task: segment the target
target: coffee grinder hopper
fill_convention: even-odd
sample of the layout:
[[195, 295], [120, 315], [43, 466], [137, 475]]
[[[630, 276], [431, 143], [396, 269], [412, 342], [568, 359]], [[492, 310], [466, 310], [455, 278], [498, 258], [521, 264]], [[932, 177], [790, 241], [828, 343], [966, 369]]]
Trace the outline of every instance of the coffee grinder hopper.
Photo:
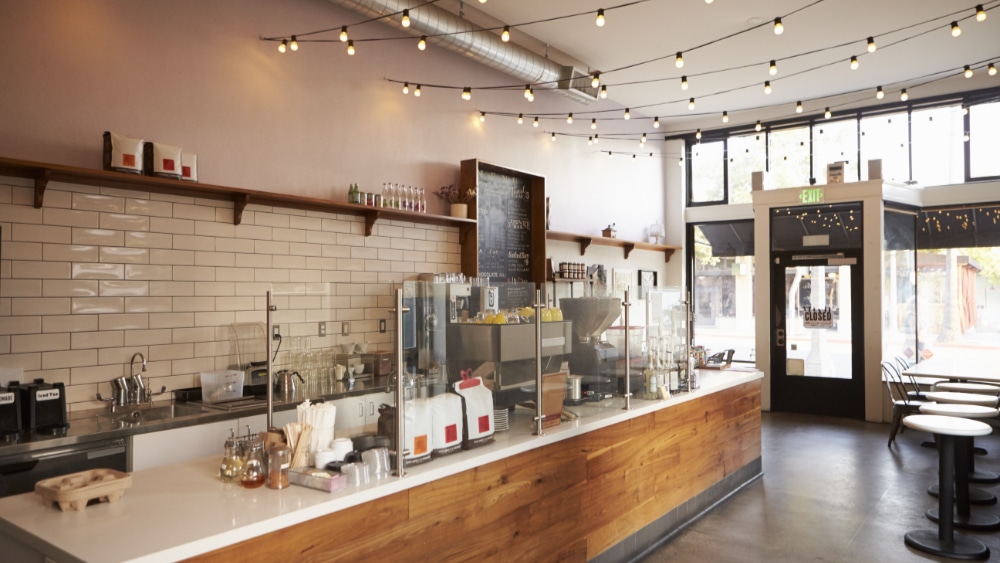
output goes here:
[[559, 304], [565, 318], [572, 321], [574, 332], [573, 350], [569, 358], [571, 373], [575, 375], [600, 376], [608, 372], [613, 373], [614, 365], [618, 355], [616, 349], [609, 344], [600, 341], [600, 336], [620, 316], [622, 304], [620, 298], [604, 297], [561, 298]]

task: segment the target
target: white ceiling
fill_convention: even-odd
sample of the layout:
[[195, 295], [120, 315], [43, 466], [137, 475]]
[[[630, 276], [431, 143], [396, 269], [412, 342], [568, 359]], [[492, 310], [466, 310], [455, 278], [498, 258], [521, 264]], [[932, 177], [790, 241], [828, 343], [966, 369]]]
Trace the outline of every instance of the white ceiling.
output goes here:
[[[716, 0], [710, 5], [703, 0], [650, 0], [631, 6], [606, 11], [606, 26], [595, 26], [596, 10], [617, 5], [604, 0], [489, 0], [485, 3], [469, 1], [465, 4], [509, 24], [586, 11], [588, 15], [513, 29], [513, 42], [525, 33], [595, 70], [603, 71], [602, 82], [609, 85], [610, 98], [622, 107], [658, 106], [632, 111], [632, 116], [664, 116], [665, 129], [677, 131], [696, 127], [721, 126], [721, 111], [728, 111], [734, 124], [794, 116], [794, 102], [802, 99], [807, 113], [822, 112], [825, 106], [845, 108], [898, 101], [900, 88], [907, 86], [912, 100], [931, 95], [1000, 86], [1000, 75], [987, 77], [985, 61], [1000, 64], [1000, 8], [1000, 0], [983, 3], [989, 15], [983, 23], [975, 20], [974, 0], [825, 0], [783, 19], [784, 33], [778, 37], [773, 31], [773, 19], [809, 5], [815, 0]], [[980, 62], [973, 78], [958, 77], [924, 86], [917, 85], [929, 79], [920, 77]], [[695, 46], [753, 27], [763, 21], [765, 26], [693, 51]], [[665, 60], [617, 72], [607, 71], [664, 55]], [[512, 99], [510, 107], [486, 108], [495, 111], [524, 112], [524, 101]], [[952, 13], [960, 14], [900, 32], [890, 31]], [[785, 60], [794, 55], [847, 42], [851, 45]], [[963, 34], [955, 39], [947, 28], [952, 20], [959, 20]], [[865, 38], [873, 35], [880, 48], [871, 55], [867, 51]], [[701, 76], [696, 75], [757, 62], [753, 67]], [[680, 70], [674, 67], [675, 52], [684, 51], [685, 66]], [[585, 112], [579, 103], [566, 98], [567, 111]], [[934, 31], [896, 45], [890, 43], [929, 29]], [[887, 95], [881, 103], [875, 99], [875, 87], [883, 85]], [[859, 55], [860, 69], [852, 71], [848, 65], [851, 55]], [[779, 73], [770, 77], [767, 61], [777, 59]], [[680, 75], [689, 75], [689, 91], [680, 90]], [[771, 80], [774, 93], [765, 96], [763, 81]], [[791, 74], [830, 63], [835, 64], [796, 76]], [[638, 85], [619, 84], [653, 79], [667, 79]], [[696, 97], [696, 110], [688, 110], [687, 98]]]

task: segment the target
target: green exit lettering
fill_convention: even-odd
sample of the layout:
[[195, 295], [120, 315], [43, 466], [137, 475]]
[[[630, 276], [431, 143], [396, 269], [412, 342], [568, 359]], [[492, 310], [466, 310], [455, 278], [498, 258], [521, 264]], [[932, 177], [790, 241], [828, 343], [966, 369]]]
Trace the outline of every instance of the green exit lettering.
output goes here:
[[806, 188], [801, 191], [799, 198], [803, 204], [807, 204], [822, 203], [824, 200], [824, 192], [822, 188]]

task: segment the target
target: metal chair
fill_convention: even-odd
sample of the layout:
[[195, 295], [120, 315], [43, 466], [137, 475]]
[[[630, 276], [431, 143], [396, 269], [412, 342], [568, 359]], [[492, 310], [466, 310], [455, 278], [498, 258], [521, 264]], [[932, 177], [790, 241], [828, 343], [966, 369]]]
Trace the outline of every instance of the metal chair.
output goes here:
[[889, 361], [883, 361], [881, 364], [883, 377], [893, 404], [893, 419], [887, 447], [891, 447], [897, 433], [901, 431], [903, 417], [920, 413], [920, 407], [928, 402], [915, 399], [910, 396], [906, 389], [901, 376], [895, 365]]
[[[913, 389], [908, 391], [908, 395], [915, 400], [928, 401], [923, 391], [920, 390], [919, 384], [915, 376], [911, 375], [907, 376]], [[913, 365], [902, 356], [896, 356], [892, 361], [901, 380], [903, 377], [903, 372]]]

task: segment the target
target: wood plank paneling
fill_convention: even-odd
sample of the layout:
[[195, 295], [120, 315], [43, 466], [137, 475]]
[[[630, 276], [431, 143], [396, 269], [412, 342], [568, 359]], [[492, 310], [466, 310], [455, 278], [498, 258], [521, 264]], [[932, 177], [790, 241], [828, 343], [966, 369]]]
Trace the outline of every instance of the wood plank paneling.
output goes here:
[[582, 561], [591, 559], [761, 456], [760, 381], [755, 381], [512, 457], [200, 556], [195, 561], [229, 561], [250, 556], [256, 560], [332, 561], [344, 560], [481, 561]]

